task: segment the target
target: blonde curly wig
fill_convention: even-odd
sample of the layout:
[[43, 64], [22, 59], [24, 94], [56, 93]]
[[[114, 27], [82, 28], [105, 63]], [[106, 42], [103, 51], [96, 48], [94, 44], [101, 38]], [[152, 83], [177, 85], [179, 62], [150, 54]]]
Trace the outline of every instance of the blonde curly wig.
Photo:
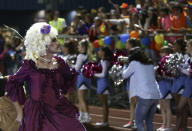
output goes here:
[[[26, 48], [26, 54], [25, 59], [29, 60], [33, 60], [36, 64], [37, 58], [39, 58], [41, 56], [45, 56], [46, 54], [46, 46], [50, 45], [53, 38], [56, 38], [58, 34], [57, 30], [55, 28], [44, 22], [39, 22], [41, 23], [36, 23], [31, 26], [27, 32], [25, 38], [24, 44]], [[48, 30], [44, 30], [42, 31], [43, 28], [48, 29], [45, 27], [49, 27]]]

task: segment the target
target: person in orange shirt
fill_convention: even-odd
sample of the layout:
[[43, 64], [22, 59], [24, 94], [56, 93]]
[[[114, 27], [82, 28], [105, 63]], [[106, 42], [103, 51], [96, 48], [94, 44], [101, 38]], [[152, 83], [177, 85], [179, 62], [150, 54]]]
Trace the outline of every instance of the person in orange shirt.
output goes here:
[[172, 7], [173, 11], [172, 9], [173, 13], [172, 11], [173, 14], [171, 22], [172, 21], [171, 31], [172, 29], [174, 32], [177, 31], [175, 32], [180, 31], [181, 31], [187, 27], [186, 20], [186, 15], [183, 11], [183, 9], [180, 5], [176, 5]]
[[[171, 25], [170, 29], [168, 30], [174, 33], [182, 33], [186, 32], [187, 23], [186, 22], [186, 14], [183, 10], [183, 8], [179, 5], [177, 4], [173, 6], [172, 9]], [[182, 38], [183, 40], [184, 36], [179, 36], [175, 37], [173, 36], [171, 37], [170, 38], [170, 42], [173, 43], [174, 43], [176, 39]]]

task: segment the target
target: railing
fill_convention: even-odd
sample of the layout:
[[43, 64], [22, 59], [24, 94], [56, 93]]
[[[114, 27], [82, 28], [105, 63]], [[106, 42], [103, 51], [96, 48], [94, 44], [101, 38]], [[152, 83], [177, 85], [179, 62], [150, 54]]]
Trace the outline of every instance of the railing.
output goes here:
[[[72, 35], [64, 34], [60, 34], [58, 37], [58, 38], [63, 39], [78, 38], [79, 39], [84, 38], [88, 38], [88, 35]], [[173, 37], [184, 36], [184, 39], [187, 39], [187, 37], [192, 37], [192, 34], [190, 33], [164, 33], [163, 32], [164, 36], [168, 36], [171, 37], [172, 36]], [[150, 37], [154, 37], [156, 35], [154, 34], [149, 34]], [[121, 34], [117, 34], [115, 35], [109, 35], [112, 36], [121, 36]], [[106, 36], [100, 35], [97, 37], [102, 38]]]

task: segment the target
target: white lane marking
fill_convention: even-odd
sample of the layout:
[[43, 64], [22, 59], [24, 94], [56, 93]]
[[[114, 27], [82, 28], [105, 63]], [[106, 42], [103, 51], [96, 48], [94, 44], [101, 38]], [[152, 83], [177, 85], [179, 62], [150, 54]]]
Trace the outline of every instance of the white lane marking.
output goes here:
[[[116, 119], [129, 121], [129, 119], [125, 118], [118, 117], [110, 116], [109, 117], [109, 118]], [[98, 117], [102, 117], [102, 115], [101, 115], [90, 113], [90, 115]], [[152, 123], [156, 124], [160, 124], [160, 125], [164, 123], [154, 122]], [[190, 126], [187, 127], [190, 129], [192, 129], [192, 127]], [[172, 126], [175, 126], [175, 124], [172, 124]]]

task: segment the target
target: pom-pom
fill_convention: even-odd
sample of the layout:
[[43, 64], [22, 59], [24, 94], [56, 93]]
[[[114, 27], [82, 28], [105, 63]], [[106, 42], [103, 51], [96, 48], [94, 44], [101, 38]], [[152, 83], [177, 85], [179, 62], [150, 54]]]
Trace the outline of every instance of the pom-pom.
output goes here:
[[162, 73], [168, 75], [173, 76], [173, 77], [178, 75], [180, 73], [180, 69], [181, 65], [185, 63], [184, 56], [182, 54], [176, 53], [175, 54], [171, 54], [167, 56], [166, 56], [163, 58], [162, 59], [161, 64], [162, 62], [161, 69], [162, 67], [161, 72]]
[[86, 64], [83, 66], [83, 75], [88, 78], [92, 78], [93, 77], [95, 73], [101, 73], [102, 71], [102, 67], [97, 64], [99, 63], [90, 62]]
[[118, 64], [122, 65], [124, 63], [120, 63], [118, 60], [118, 57], [121, 56], [127, 56], [127, 53], [123, 51], [120, 51], [116, 50], [113, 55], [112, 61], [113, 59], [113, 64]]
[[122, 84], [124, 79], [123, 79], [121, 75], [122, 69], [124, 67], [120, 66], [122, 65], [116, 64], [115, 65], [114, 64], [110, 70], [109, 69], [109, 74], [110, 78], [114, 81], [114, 85], [117, 86], [121, 85]]

